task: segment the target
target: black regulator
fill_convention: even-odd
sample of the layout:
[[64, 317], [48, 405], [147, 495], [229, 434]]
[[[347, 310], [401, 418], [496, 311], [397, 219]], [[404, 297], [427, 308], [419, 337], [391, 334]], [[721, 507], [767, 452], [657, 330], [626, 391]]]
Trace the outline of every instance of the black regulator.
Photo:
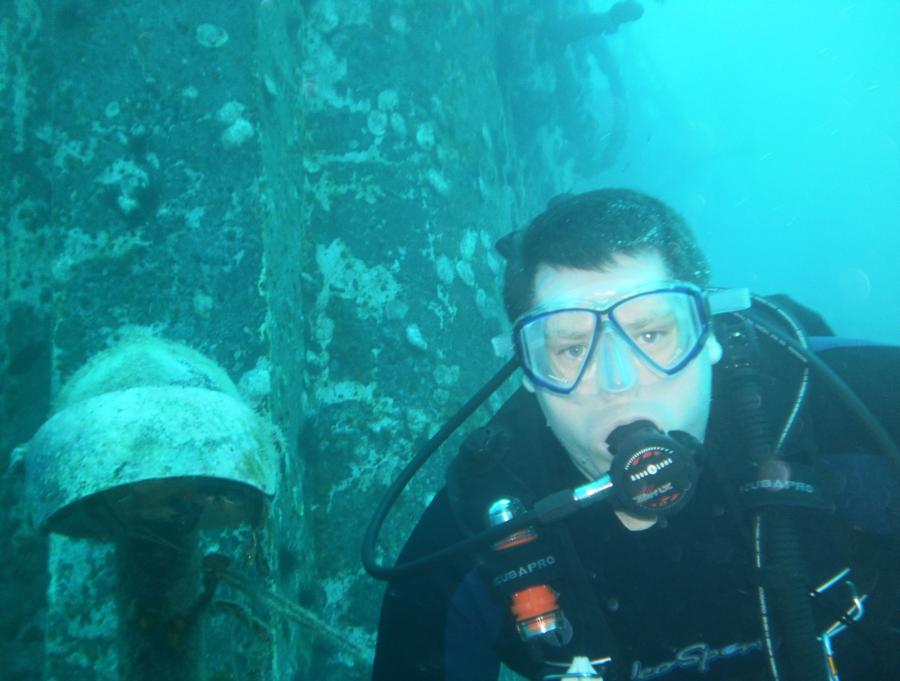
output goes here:
[[661, 432], [650, 421], [643, 420], [615, 429], [606, 442], [613, 457], [610, 473], [615, 503], [623, 509], [637, 516], [653, 517], [678, 511], [685, 506], [692, 496], [699, 473], [698, 465], [701, 446], [696, 439], [682, 431], [672, 431], [668, 435]]
[[[607, 441], [613, 460], [609, 472], [595, 480], [573, 489], [562, 490], [538, 500], [531, 509], [517, 514], [501, 524], [495, 524], [479, 534], [425, 557], [389, 568], [377, 564], [374, 560], [374, 545], [383, 520], [405, 484], [424, 461], [415, 460], [395, 483], [370, 524], [364, 544], [363, 559], [365, 568], [372, 576], [385, 579], [420, 571], [440, 561], [464, 552], [483, 548], [507, 538], [511, 533], [538, 525], [545, 525], [559, 521], [588, 506], [606, 500], [615, 508], [642, 518], [650, 518], [676, 512], [687, 504], [693, 494], [699, 473], [700, 443], [687, 433], [679, 431], [664, 433], [649, 421], [640, 420], [613, 430]], [[436, 448], [440, 443], [434, 444], [434, 437], [428, 445]]]

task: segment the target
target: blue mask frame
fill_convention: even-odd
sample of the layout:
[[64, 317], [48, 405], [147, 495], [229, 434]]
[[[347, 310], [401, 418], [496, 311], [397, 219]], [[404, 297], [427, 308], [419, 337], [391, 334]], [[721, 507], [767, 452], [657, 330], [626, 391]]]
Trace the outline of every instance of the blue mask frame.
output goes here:
[[[712, 312], [708, 297], [702, 290], [692, 284], [681, 282], [657, 283], [653, 288], [643, 288], [630, 292], [611, 303], [600, 306], [584, 300], [569, 306], [557, 302], [542, 306], [519, 318], [513, 326], [514, 347], [522, 369], [534, 384], [561, 395], [569, 395], [578, 388], [585, 373], [592, 364], [603, 333], [618, 332], [617, 337], [631, 347], [635, 357], [660, 374], [670, 376], [678, 373], [700, 353], [710, 334]], [[645, 296], [661, 293], [675, 293], [689, 296], [693, 302], [699, 323], [697, 338], [692, 348], [672, 367], [663, 367], [642, 351], [631, 336], [624, 330], [610, 313], [623, 304]], [[595, 315], [594, 329], [587, 354], [582, 365], [570, 386], [564, 387], [546, 380], [530, 368], [521, 334], [522, 329], [533, 322], [562, 311], [585, 312]], [[607, 389], [613, 391], [625, 388]], [[607, 325], [612, 325], [613, 329], [608, 329]]]

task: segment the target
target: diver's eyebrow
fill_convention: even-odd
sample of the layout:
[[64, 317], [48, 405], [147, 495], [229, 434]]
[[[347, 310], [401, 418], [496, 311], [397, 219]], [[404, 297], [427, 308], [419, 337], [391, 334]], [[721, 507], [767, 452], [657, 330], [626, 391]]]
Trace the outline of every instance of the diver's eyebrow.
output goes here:
[[670, 310], [669, 311], [652, 314], [646, 314], [620, 323], [631, 328], [640, 328], [662, 324], [670, 323], [675, 317], [675, 313]]
[[560, 339], [565, 340], [590, 338], [593, 334], [593, 329], [586, 329], [584, 330], [562, 330], [553, 332], [550, 334], [551, 340], [556, 340]]
[[581, 337], [593, 335], [595, 325], [593, 320], [582, 318], [580, 319], [554, 320], [550, 320], [545, 329], [546, 333], [554, 337]]

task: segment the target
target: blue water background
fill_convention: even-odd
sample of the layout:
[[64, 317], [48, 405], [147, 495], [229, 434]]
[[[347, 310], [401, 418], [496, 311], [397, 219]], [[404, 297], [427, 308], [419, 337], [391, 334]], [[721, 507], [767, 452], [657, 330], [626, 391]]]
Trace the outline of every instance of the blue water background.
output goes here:
[[630, 110], [629, 139], [614, 168], [598, 177], [602, 184], [641, 187], [673, 203], [694, 226], [711, 259], [716, 285], [747, 286], [759, 293], [786, 292], [821, 311], [841, 335], [900, 343], [900, 11], [898, 0], [834, 1], [669, 0], [645, 3], [645, 15], [610, 41], [626, 80]]

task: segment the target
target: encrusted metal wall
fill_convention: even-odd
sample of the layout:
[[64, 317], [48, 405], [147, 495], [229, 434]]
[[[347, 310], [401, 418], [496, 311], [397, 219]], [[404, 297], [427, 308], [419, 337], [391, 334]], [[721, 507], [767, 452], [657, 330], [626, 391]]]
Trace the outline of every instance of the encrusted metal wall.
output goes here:
[[[362, 533], [384, 488], [420, 444], [499, 366], [487, 340], [504, 326], [497, 285], [503, 266], [492, 244], [573, 181], [581, 162], [571, 141], [584, 121], [552, 98], [557, 83], [577, 83], [578, 59], [564, 40], [546, 41], [542, 3], [478, 0], [437, 2], [332, 0], [235, 2], [11, 0], [0, 7], [0, 167], [8, 181], [2, 190], [2, 303], [0, 468], [4, 469], [0, 531], [11, 557], [0, 566], [0, 604], [7, 616], [0, 637], [0, 666], [15, 679], [127, 679], [120, 638], [123, 626], [142, 622], [122, 599], [112, 546], [53, 536], [51, 541], [29, 526], [15, 446], [27, 441], [48, 414], [59, 386], [89, 357], [123, 338], [149, 333], [190, 345], [224, 367], [253, 408], [280, 431], [280, 488], [259, 528], [202, 536], [202, 552], [230, 561], [211, 603], [188, 622], [172, 622], [172, 637], [193, 626], [206, 644], [198, 677], [221, 679], [366, 678], [383, 586], [363, 574], [358, 556]], [[413, 520], [441, 485], [448, 452], [417, 477], [382, 536], [383, 561], [394, 558]]]
[[48, 237], [50, 189], [46, 155], [36, 150], [35, 131], [49, 126], [49, 101], [39, 94], [50, 80], [50, 69], [41, 40], [43, 15], [36, 2], [5, 2], [0, 7], [0, 174], [4, 179], [0, 193], [0, 383], [0, 525], [0, 539], [5, 547], [5, 560], [0, 561], [0, 606], [4, 613], [0, 635], [0, 666], [14, 679], [33, 678], [40, 673], [44, 652], [44, 614], [48, 581], [46, 540], [30, 526], [20, 471], [9, 470], [11, 449], [31, 436], [45, 417], [49, 407], [52, 364], [52, 311], [51, 258], [56, 242]]
[[[312, 606], [359, 632], [368, 647], [383, 586], [364, 576], [359, 561], [360, 537], [386, 484], [399, 472], [417, 444], [425, 440], [485, 377], [493, 364], [488, 338], [499, 329], [500, 310], [494, 286], [501, 265], [492, 249], [493, 240], [508, 228], [513, 198], [503, 178], [509, 163], [500, 92], [493, 74], [495, 16], [491, 3], [377, 3], [360, 10], [360, 3], [320, 3], [313, 8], [303, 32], [306, 121], [302, 152], [307, 183], [304, 220], [316, 234], [302, 286], [310, 306], [305, 401], [310, 421], [303, 441], [313, 470], [316, 583]], [[404, 520], [385, 532], [384, 543], [393, 559], [411, 519], [423, 509], [443, 480], [443, 466], [438, 462], [423, 472], [396, 512]], [[314, 678], [329, 678], [342, 672], [338, 659], [318, 655]]]
[[[298, 400], [304, 361], [299, 263], [304, 229], [299, 217], [303, 182], [298, 155], [302, 118], [294, 109], [294, 73], [302, 59], [296, 37], [303, 10], [284, 3], [156, 2], [97, 3], [15, 0], [2, 9], [4, 165], [12, 184], [4, 192], [4, 252], [5, 407], [3, 462], [6, 470], [11, 446], [25, 441], [48, 414], [51, 400], [63, 382], [92, 355], [124, 338], [150, 334], [188, 344], [222, 365], [257, 412], [274, 420], [284, 435], [281, 487], [267, 519], [258, 529], [204, 535], [202, 552], [227, 557], [230, 571], [262, 593], [285, 593], [290, 604], [314, 576], [300, 567], [312, 544], [308, 516], [303, 513], [305, 470], [295, 435], [304, 419]], [[21, 463], [14, 463], [3, 488], [11, 503], [12, 560], [1, 569], [32, 598], [3, 600], [16, 616], [4, 632], [3, 655], [18, 679], [151, 678], [166, 667], [166, 654], [192, 644], [193, 632], [201, 628], [207, 653], [183, 678], [290, 678], [308, 667], [313, 634], [293, 619], [223, 580], [212, 603], [198, 617], [190, 605], [201, 593], [183, 594], [184, 618], [162, 616], [143, 600], [123, 598], [123, 559], [111, 545], [53, 536], [48, 543], [28, 527], [21, 503]], [[123, 631], [169, 631], [159, 654], [128, 660]], [[146, 556], [148, 571], [166, 570]], [[172, 568], [184, 569], [177, 553]], [[161, 592], [160, 603], [176, 600]]]

